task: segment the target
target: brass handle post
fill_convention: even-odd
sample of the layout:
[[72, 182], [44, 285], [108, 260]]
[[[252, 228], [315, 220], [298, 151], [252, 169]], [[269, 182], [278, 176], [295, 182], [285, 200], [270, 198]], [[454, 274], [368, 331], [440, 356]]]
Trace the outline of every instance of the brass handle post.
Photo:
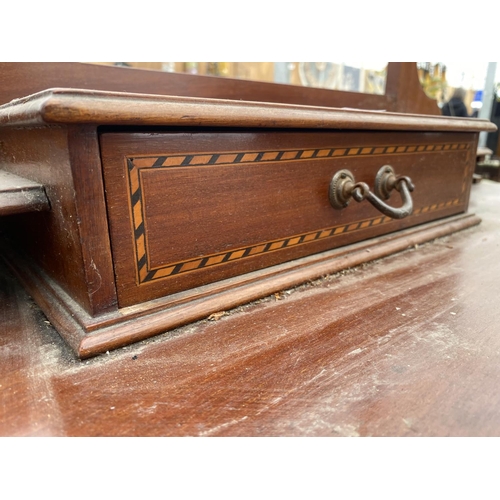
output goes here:
[[[338, 210], [347, 207], [353, 197], [358, 203], [366, 199], [368, 201], [383, 214], [394, 219], [401, 219], [411, 215], [413, 208], [413, 203], [410, 192], [414, 190], [414, 186], [410, 178], [405, 176], [396, 176], [392, 167], [387, 165], [380, 169], [376, 176], [374, 192], [372, 192], [367, 184], [363, 182], [356, 183], [353, 174], [347, 170], [341, 170], [334, 175], [330, 184], [329, 197], [331, 205]], [[384, 202], [381, 198], [388, 199], [391, 193], [394, 189], [400, 192], [403, 204], [400, 208], [392, 207]]]

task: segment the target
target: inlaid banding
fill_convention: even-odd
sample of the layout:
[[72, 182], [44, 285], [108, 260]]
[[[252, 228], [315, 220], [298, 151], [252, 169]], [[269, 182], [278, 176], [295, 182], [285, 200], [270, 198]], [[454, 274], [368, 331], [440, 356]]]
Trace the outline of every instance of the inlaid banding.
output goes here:
[[[470, 150], [470, 144], [443, 143], [443, 144], [423, 144], [388, 146], [370, 146], [264, 151], [208, 153], [144, 156], [126, 158], [126, 169], [129, 191], [130, 214], [132, 219], [136, 265], [136, 273], [138, 284], [145, 283], [215, 266], [272, 252], [281, 251], [294, 246], [305, 245], [328, 238], [334, 238], [342, 234], [366, 229], [372, 226], [384, 224], [392, 220], [386, 217], [378, 217], [322, 229], [271, 241], [263, 242], [211, 255], [199, 256], [179, 262], [170, 263], [157, 268], [148, 268], [147, 240], [141, 178], [141, 171], [150, 169], [163, 168], [213, 166], [292, 161], [304, 162], [312, 160], [319, 161], [330, 158], [365, 156], [395, 155], [447, 151]], [[458, 204], [459, 198], [453, 200], [414, 209], [414, 215], [422, 214], [432, 211], [445, 209]]]

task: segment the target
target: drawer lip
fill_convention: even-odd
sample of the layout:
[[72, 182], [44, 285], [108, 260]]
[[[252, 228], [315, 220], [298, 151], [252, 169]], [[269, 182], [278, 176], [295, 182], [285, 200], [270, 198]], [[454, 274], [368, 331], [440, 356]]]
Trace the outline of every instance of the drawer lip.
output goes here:
[[72, 124], [166, 126], [197, 126], [326, 129], [369, 130], [446, 131], [478, 132], [483, 131], [494, 132], [498, 127], [487, 120], [428, 115], [415, 115], [380, 111], [269, 103], [203, 98], [181, 97], [74, 89], [54, 89], [46, 90], [0, 106], [0, 126], [29, 126], [45, 124]]

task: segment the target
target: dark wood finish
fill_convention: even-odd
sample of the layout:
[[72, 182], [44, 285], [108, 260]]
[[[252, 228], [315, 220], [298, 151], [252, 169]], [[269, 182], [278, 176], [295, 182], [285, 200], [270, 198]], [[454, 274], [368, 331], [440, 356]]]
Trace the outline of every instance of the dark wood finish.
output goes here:
[[[124, 307], [235, 276], [439, 218], [466, 211], [471, 176], [475, 163], [475, 134], [428, 133], [424, 136], [405, 132], [333, 133], [314, 131], [260, 133], [256, 132], [207, 132], [192, 130], [188, 132], [103, 134], [101, 141], [119, 304]], [[334, 173], [348, 168], [355, 176], [357, 182], [364, 182], [373, 187], [377, 172], [386, 164], [393, 165], [398, 175], [410, 176], [415, 185], [413, 215], [399, 221], [385, 217], [367, 202], [351, 204], [341, 211], [331, 207], [328, 197], [328, 188]], [[398, 193], [394, 192], [389, 202], [394, 208], [402, 205]]]
[[437, 115], [441, 114], [436, 102], [426, 96], [421, 87], [418, 78], [416, 63], [389, 63], [385, 95], [378, 95], [310, 88], [289, 85], [255, 82], [213, 77], [159, 72], [127, 68], [107, 67], [99, 65], [74, 63], [0, 63], [0, 71], [2, 82], [0, 89], [0, 104], [54, 87], [66, 87], [83, 89], [128, 92], [196, 97], [283, 103], [332, 107], [345, 107]]
[[437, 104], [437, 102], [426, 95], [419, 80], [416, 63], [396, 63], [391, 67], [391, 71], [388, 71], [386, 87], [386, 94], [389, 99], [393, 99], [395, 104], [393, 110], [402, 113], [418, 113], [432, 115], [440, 115], [441, 111]]
[[92, 312], [88, 288], [85, 279], [85, 270], [87, 266], [83, 259], [80, 231], [80, 223], [75, 204], [75, 188], [70, 167], [67, 130], [61, 127], [35, 127], [31, 128], [9, 128], [1, 130], [2, 146], [0, 159], [2, 169], [9, 172], [34, 181], [44, 186], [51, 207], [50, 211], [31, 214], [23, 214], [2, 221], [6, 229], [4, 239], [7, 235], [19, 254], [26, 254], [42, 269], [49, 279], [55, 280], [66, 294], [72, 297], [87, 311]]
[[500, 243], [500, 185], [486, 180], [472, 187], [471, 207], [483, 220], [476, 227], [316, 281], [266, 298], [222, 315], [217, 321], [202, 321], [169, 334], [86, 361], [77, 360], [16, 281], [4, 271], [0, 274], [0, 347], [0, 435], [7, 436], [500, 436], [500, 339], [498, 335], [500, 282], [500, 262], [497, 257]]
[[[0, 155], [3, 169], [45, 185], [52, 211], [5, 222], [11, 249], [4, 249], [11, 266], [76, 353], [84, 357], [140, 340], [256, 298], [352, 263], [346, 256], [353, 247], [331, 254], [322, 252], [366, 238], [380, 237], [368, 243], [364, 261], [375, 255], [375, 242], [383, 253], [407, 247], [417, 233], [419, 243], [478, 222], [477, 218], [465, 216], [392, 237], [382, 238], [381, 234], [466, 211], [478, 131], [495, 128], [488, 121], [313, 107], [78, 90], [51, 89], [0, 107], [3, 142]], [[194, 169], [175, 170], [175, 185], [165, 187], [169, 199], [178, 202], [175, 211], [154, 188], [161, 179], [149, 179], [144, 207], [153, 217], [143, 217], [149, 239], [136, 244], [152, 245], [152, 266], [179, 265], [179, 259], [202, 258], [221, 252], [231, 252], [226, 266], [215, 266], [150, 286], [135, 286], [134, 279], [143, 279], [130, 269], [141, 262], [129, 251], [139, 227], [132, 229], [129, 208], [135, 213], [134, 200], [125, 198], [126, 155], [169, 155], [173, 152], [199, 164]], [[366, 203], [335, 214], [326, 197], [330, 178], [340, 168], [351, 167], [360, 180], [371, 184], [382, 160], [396, 160], [398, 173], [411, 175], [417, 183], [415, 216], [407, 221], [386, 222]], [[258, 209], [275, 214], [256, 216], [232, 194], [227, 205], [214, 199], [212, 212], [200, 201], [203, 189], [216, 199], [223, 185], [229, 193], [240, 185]], [[274, 248], [277, 239], [309, 238], [314, 233], [321, 236], [314, 242], [274, 252], [264, 252], [251, 258], [233, 259], [245, 246]], [[202, 178], [204, 161], [257, 152], [261, 165], [244, 160], [237, 168], [210, 167], [213, 178]], [[239, 220], [222, 231], [216, 214], [233, 210]], [[185, 238], [178, 225], [189, 210], [197, 217], [190, 221], [192, 239]], [[317, 157], [303, 162], [304, 171], [287, 155], [300, 149], [301, 157]], [[277, 186], [297, 197], [296, 206], [283, 195], [269, 196]], [[172, 236], [176, 239], [173, 254], [163, 253], [162, 243]], [[323, 231], [345, 229], [331, 245]], [[283, 152], [283, 162], [263, 164], [276, 151]], [[98, 136], [115, 138], [101, 151]], [[206, 232], [200, 214], [214, 219]], [[180, 139], [176, 147], [163, 139], [174, 134]], [[326, 153], [331, 156], [331, 164], [319, 159]], [[238, 226], [241, 221], [247, 226], [245, 235]], [[197, 190], [195, 200], [190, 188], [194, 182]], [[183, 246], [192, 248], [186, 254], [178, 251]], [[213, 235], [214, 241], [195, 242]], [[108, 231], [113, 235], [113, 256]], [[101, 153], [107, 166], [103, 172]], [[156, 192], [151, 204], [147, 197]], [[426, 184], [431, 176], [437, 182]]]
[[0, 107], [0, 124], [7, 127], [34, 126], [45, 124], [85, 124], [123, 126], [177, 126], [288, 128], [329, 129], [434, 131], [494, 131], [497, 127], [487, 120], [467, 118], [455, 118], [404, 113], [390, 113], [375, 111], [345, 109], [216, 99], [211, 100], [195, 98], [93, 91], [58, 88], [44, 91]]
[[95, 129], [51, 126], [16, 129], [8, 128], [2, 130], [2, 150], [0, 154], [1, 165], [4, 170], [32, 180], [43, 185], [52, 209], [43, 213], [22, 215], [4, 222], [8, 234], [19, 253], [23, 253], [44, 271], [48, 279], [53, 280], [89, 314], [95, 314], [105, 312], [116, 305], [114, 278], [110, 255], [106, 212], [104, 205], [97, 134]]
[[93, 314], [102, 313], [115, 309], [117, 304], [113, 266], [110, 251], [109, 232], [106, 207], [104, 201], [104, 193], [98, 136], [95, 126], [68, 126], [68, 147], [71, 171], [75, 188], [75, 206], [79, 222], [80, 241], [83, 255], [85, 278], [90, 306], [89, 312]]
[[50, 205], [44, 189], [43, 185], [7, 172], [0, 170], [0, 216], [16, 214], [35, 211], [45, 211], [50, 209]]
[[475, 170], [478, 175], [482, 178], [489, 179], [500, 183], [500, 165], [492, 165], [484, 164], [482, 165], [477, 165]]

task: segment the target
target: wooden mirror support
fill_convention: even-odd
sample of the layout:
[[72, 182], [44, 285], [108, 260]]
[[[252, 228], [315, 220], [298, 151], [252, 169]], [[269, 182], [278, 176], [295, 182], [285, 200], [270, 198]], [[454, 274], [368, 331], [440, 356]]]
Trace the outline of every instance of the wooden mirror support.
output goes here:
[[419, 81], [416, 62], [390, 62], [387, 67], [386, 90], [384, 95], [342, 91], [269, 83], [248, 81], [226, 78], [155, 71], [129, 68], [77, 63], [0, 63], [0, 105], [47, 89], [57, 87], [190, 97], [197, 97], [294, 104], [325, 107], [348, 108], [434, 115], [441, 114], [436, 102], [425, 94]]
[[[282, 86], [199, 77], [193, 87], [186, 86], [194, 77], [78, 64], [3, 65], [1, 98], [7, 101], [21, 93], [33, 94], [0, 106], [0, 202], [7, 190], [4, 178], [16, 179], [38, 200], [37, 204], [2, 217], [2, 255], [58, 331], [82, 359], [156, 335], [176, 327], [327, 274], [387, 255], [478, 223], [480, 219], [467, 211], [479, 132], [497, 128], [486, 120], [446, 118], [438, 115], [419, 85], [415, 67], [403, 63], [390, 66], [385, 97], [297, 88], [300, 104], [273, 102], [270, 91]], [[335, 208], [331, 202], [331, 183], [341, 171], [349, 171], [355, 184], [379, 194], [391, 210], [382, 213], [377, 203], [355, 202]], [[57, 83], [73, 87], [42, 90]], [[363, 200], [352, 185], [348, 194]], [[377, 188], [383, 177], [385, 189]]]

